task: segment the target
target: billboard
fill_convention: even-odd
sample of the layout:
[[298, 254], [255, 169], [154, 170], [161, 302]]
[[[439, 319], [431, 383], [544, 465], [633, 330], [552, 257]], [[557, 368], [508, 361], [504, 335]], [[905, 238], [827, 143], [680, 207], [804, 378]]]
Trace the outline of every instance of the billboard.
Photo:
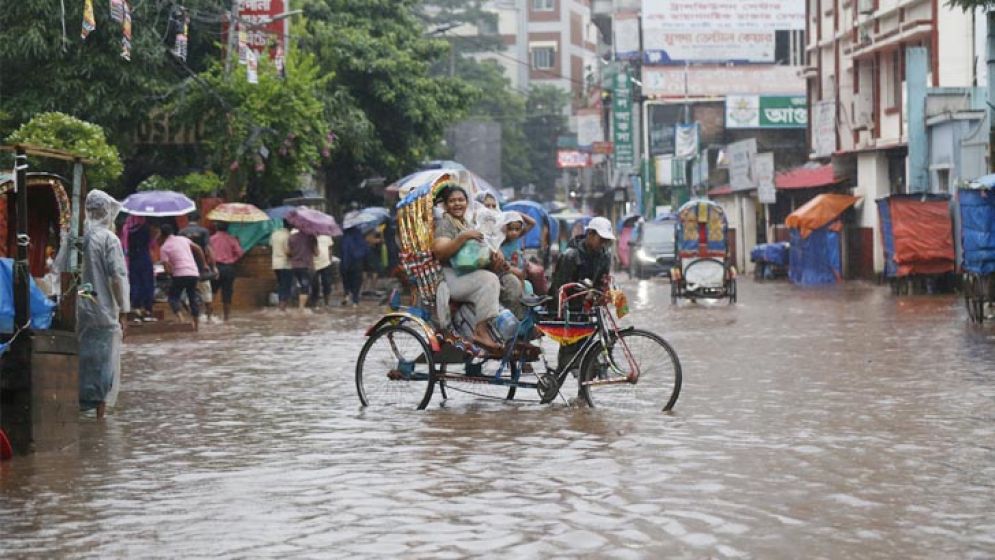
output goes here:
[[795, 92], [802, 96], [806, 89], [805, 79], [799, 76], [797, 67], [782, 65], [743, 65], [731, 66], [707, 64], [699, 65], [687, 66], [643, 66], [641, 75], [643, 86], [643, 94], [651, 98], [682, 98], [687, 94], [693, 97], [718, 96], [724, 97], [732, 90], [739, 94], [772, 95], [782, 95]]
[[807, 98], [803, 96], [769, 96], [747, 95], [726, 95], [725, 120], [726, 128], [737, 129], [770, 129], [793, 128], [806, 128], [808, 124], [808, 117]]
[[577, 150], [562, 150], [557, 150], [557, 168], [561, 169], [574, 168], [582, 168], [591, 167], [592, 163], [591, 154]]
[[640, 56], [639, 25], [639, 17], [638, 13], [630, 12], [622, 12], [615, 15], [613, 19], [613, 35], [616, 60], [638, 60]]
[[642, 22], [645, 63], [662, 64], [692, 62], [774, 62], [775, 30], [805, 30], [805, 0], [769, 0], [761, 1], [723, 0], [702, 1], [682, 0], [642, 0]]
[[[282, 58], [287, 49], [289, 33], [290, 17], [285, 17], [274, 20], [275, 17], [290, 11], [290, 0], [242, 0], [239, 6], [239, 49], [251, 49], [261, 56], [265, 51], [271, 59]], [[227, 36], [228, 26], [226, 21], [222, 26], [224, 35]], [[240, 60], [244, 63], [246, 59], [243, 52], [240, 52]]]

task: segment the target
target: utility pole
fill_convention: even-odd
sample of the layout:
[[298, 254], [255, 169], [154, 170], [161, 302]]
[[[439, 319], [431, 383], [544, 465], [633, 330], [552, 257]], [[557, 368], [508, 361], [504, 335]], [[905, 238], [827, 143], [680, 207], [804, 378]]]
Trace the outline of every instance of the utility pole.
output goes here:
[[231, 74], [233, 56], [239, 56], [233, 52], [237, 49], [238, 19], [241, 0], [232, 0], [232, 6], [229, 16], [228, 29], [227, 46], [225, 64], [225, 75]]

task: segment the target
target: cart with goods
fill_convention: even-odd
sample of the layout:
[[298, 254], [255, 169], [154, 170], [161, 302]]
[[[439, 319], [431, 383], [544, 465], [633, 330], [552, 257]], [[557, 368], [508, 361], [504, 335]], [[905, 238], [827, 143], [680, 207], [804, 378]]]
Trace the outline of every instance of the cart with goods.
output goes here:
[[955, 254], [949, 195], [924, 194], [904, 195], [896, 194], [876, 200], [881, 226], [881, 238], [885, 260], [884, 277], [890, 284], [894, 294], [898, 295], [919, 292], [933, 291], [947, 277], [955, 272]]
[[984, 187], [980, 188], [963, 189], [956, 192], [959, 211], [959, 236], [962, 252], [961, 262], [962, 282], [965, 304], [971, 321], [979, 324], [990, 318], [995, 304], [995, 187]]

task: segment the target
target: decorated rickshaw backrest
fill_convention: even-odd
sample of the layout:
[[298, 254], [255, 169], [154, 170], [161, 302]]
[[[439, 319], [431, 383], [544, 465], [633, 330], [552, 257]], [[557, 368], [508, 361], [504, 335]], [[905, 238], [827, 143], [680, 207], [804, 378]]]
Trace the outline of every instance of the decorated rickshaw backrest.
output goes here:
[[[54, 245], [57, 250], [62, 236], [50, 237], [49, 224], [56, 224], [60, 233], [67, 234], [71, 227], [71, 211], [70, 202], [65, 186], [65, 180], [58, 176], [48, 173], [28, 173], [27, 178], [29, 204], [28, 233], [32, 241], [30, 250], [31, 275], [38, 277], [45, 275], [45, 250], [48, 245]], [[13, 256], [15, 248], [12, 232], [13, 225], [7, 223], [7, 205], [14, 203], [13, 197], [8, 195], [13, 193], [13, 178], [8, 174], [1, 174], [0, 179], [0, 256]]]
[[698, 254], [701, 247], [701, 242], [704, 241], [705, 249], [710, 253], [725, 253], [727, 249], [726, 236], [728, 225], [725, 214], [719, 204], [706, 200], [692, 200], [682, 206], [677, 213], [679, 222], [677, 234], [679, 251], [683, 254]]

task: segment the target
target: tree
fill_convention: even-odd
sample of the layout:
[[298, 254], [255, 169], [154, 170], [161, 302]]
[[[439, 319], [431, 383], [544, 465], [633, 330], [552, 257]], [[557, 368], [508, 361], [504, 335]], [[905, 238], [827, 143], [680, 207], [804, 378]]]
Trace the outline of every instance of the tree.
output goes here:
[[532, 87], [529, 93], [527, 104], [527, 114], [524, 126], [524, 130], [529, 146], [529, 156], [536, 186], [542, 197], [548, 199], [555, 198], [555, 182], [559, 173], [556, 164], [557, 141], [559, 136], [566, 134], [569, 130], [565, 111], [569, 102], [569, 94], [554, 85], [541, 85]]
[[248, 83], [246, 67], [239, 65], [229, 74], [225, 72], [223, 60], [215, 60], [207, 71], [193, 79], [200, 87], [193, 88], [170, 107], [185, 122], [201, 125], [201, 141], [206, 151], [206, 165], [225, 179], [225, 195], [231, 200], [243, 198], [261, 204], [296, 191], [300, 175], [318, 169], [323, 157], [330, 157], [332, 138], [325, 120], [325, 106], [321, 97], [331, 76], [320, 69], [313, 55], [301, 53], [292, 47], [286, 56], [286, 69], [282, 77], [268, 57], [260, 57], [257, 84]]
[[[22, 143], [63, 150], [82, 156], [93, 161], [85, 170], [90, 187], [116, 191], [123, 166], [116, 148], [109, 144], [101, 127], [58, 112], [40, 113], [23, 125], [6, 139], [7, 143]], [[65, 175], [68, 168], [59, 171]]]
[[[450, 44], [449, 55], [444, 63], [445, 67], [444, 72], [452, 76], [456, 74], [457, 59], [469, 53], [498, 50], [503, 47], [498, 30], [498, 14], [484, 7], [484, 0], [429, 0], [420, 2], [416, 6], [416, 15], [423, 21], [430, 35], [446, 37]], [[469, 29], [474, 28], [476, 33], [457, 34], [452, 32], [458, 28]]]
[[[178, 81], [180, 71], [168, 53], [171, 37], [160, 35], [172, 9], [173, 2], [133, 2], [131, 62], [122, 59], [122, 25], [111, 19], [107, 2], [93, 2], [97, 28], [83, 41], [80, 37], [83, 1], [64, 2], [66, 37], [62, 36], [61, 16], [63, 3], [57, 0], [6, 1], [0, 13], [0, 65], [4, 77], [0, 91], [0, 136], [30, 119], [35, 114], [48, 111], [60, 111], [102, 126], [114, 144], [127, 147], [130, 134], [141, 122], [156, 99]], [[220, 9], [221, 0], [188, 0], [191, 9]], [[202, 40], [195, 43], [198, 49], [206, 43]], [[192, 54], [203, 56], [199, 50]]]
[[502, 139], [502, 159], [501, 163], [502, 183], [507, 186], [522, 186], [533, 181], [531, 162], [528, 156], [529, 148], [523, 127], [526, 116], [526, 100], [524, 96], [511, 89], [510, 82], [504, 75], [504, 68], [492, 60], [478, 61], [472, 58], [461, 57], [457, 64], [456, 75], [486, 94], [480, 96], [478, 100], [468, 111], [469, 117], [483, 117], [496, 121], [501, 125]]
[[326, 117], [337, 137], [336, 148], [323, 168], [329, 192], [334, 196], [352, 200], [365, 197], [353, 187], [372, 174], [395, 178], [405, 175], [434, 153], [448, 124], [457, 121], [480, 93], [457, 78], [432, 78], [428, 72], [430, 65], [446, 54], [447, 47], [444, 42], [424, 36], [424, 28], [413, 12], [414, 0], [370, 0], [363, 2], [344, 0], [312, 0], [304, 5], [306, 24], [302, 39], [303, 48], [314, 53], [321, 68], [335, 73], [324, 89], [327, 106]]
[[946, 0], [946, 3], [950, 6], [960, 8], [966, 11], [975, 9], [976, 8], [981, 8], [990, 9], [995, 8], [995, 0]]

